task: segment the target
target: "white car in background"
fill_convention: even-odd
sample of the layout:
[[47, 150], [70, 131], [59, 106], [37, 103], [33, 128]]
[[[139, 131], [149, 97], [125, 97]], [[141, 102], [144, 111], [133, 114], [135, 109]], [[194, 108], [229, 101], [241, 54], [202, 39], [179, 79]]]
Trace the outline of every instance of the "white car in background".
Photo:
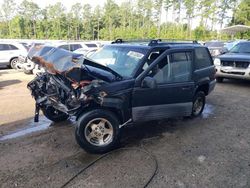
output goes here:
[[19, 56], [27, 56], [27, 52], [28, 50], [23, 44], [15, 42], [0, 42], [0, 67], [5, 67], [9, 66], [14, 69], [15, 68], [18, 61]]
[[59, 43], [55, 45], [56, 47], [64, 49], [70, 51], [74, 52], [75, 51], [81, 48], [88, 51], [92, 49], [98, 49], [98, 47], [96, 43], [90, 42], [65, 42], [67, 43], [61, 42], [63, 43]]

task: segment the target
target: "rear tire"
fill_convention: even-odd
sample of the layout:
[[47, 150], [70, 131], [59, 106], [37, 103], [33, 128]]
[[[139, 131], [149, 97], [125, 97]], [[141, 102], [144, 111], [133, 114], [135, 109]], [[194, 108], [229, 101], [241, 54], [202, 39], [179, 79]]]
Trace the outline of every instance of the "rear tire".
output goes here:
[[10, 62], [10, 66], [12, 69], [16, 69], [16, 65], [18, 62], [18, 58], [13, 58]]
[[66, 114], [58, 110], [57, 110], [51, 106], [49, 106], [45, 108], [40, 109], [42, 110], [45, 117], [54, 122], [61, 122], [67, 120], [69, 116]]
[[222, 83], [224, 79], [223, 77], [217, 77], [216, 80], [218, 83]]
[[119, 122], [116, 116], [111, 112], [107, 110], [100, 109], [96, 109], [85, 113], [79, 118], [75, 132], [76, 140], [77, 142], [80, 146], [82, 148], [86, 151], [92, 153], [105, 153], [111, 150], [112, 150], [119, 145], [120, 130], [119, 129]]
[[191, 117], [197, 117], [201, 115], [204, 109], [204, 108], [206, 101], [205, 93], [202, 91], [198, 91], [195, 96], [193, 100], [193, 104]]

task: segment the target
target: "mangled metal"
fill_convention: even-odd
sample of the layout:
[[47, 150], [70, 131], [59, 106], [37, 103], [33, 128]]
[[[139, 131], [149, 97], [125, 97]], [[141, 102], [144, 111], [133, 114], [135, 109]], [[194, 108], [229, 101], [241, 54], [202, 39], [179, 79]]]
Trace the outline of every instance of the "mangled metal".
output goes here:
[[[32, 94], [36, 101], [36, 115], [35, 120], [38, 121], [39, 109], [42, 109], [51, 106], [59, 111], [72, 116], [79, 114], [81, 109], [93, 105], [93, 103], [103, 105], [107, 103], [113, 105], [111, 100], [103, 99], [108, 96], [106, 91], [102, 90], [100, 86], [101, 86], [122, 78], [118, 74], [106, 67], [97, 64], [88, 59], [86, 59], [81, 55], [72, 53], [58, 48], [47, 46], [39, 46], [31, 49], [27, 57], [32, 60], [36, 64], [42, 67], [46, 70], [44, 73], [40, 73], [37, 77], [28, 84], [28, 88], [31, 90]], [[114, 102], [115, 103], [120, 103], [120, 101]]]

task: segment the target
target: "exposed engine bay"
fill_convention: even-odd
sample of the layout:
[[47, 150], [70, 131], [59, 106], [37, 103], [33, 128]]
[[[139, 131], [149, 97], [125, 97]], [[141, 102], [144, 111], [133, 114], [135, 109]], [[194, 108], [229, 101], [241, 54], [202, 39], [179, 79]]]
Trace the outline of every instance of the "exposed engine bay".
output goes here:
[[35, 79], [28, 83], [28, 87], [36, 101], [36, 110], [35, 121], [38, 121], [39, 109], [43, 109], [50, 106], [59, 111], [71, 116], [76, 115], [81, 112], [81, 109], [96, 104], [102, 104], [104, 97], [109, 94], [100, 87], [114, 81], [123, 79], [120, 75], [107, 67], [100, 65], [85, 58], [81, 55], [66, 51], [58, 48], [47, 46], [36, 46], [28, 53], [28, 58], [32, 61], [45, 69], [45, 73], [39, 73]]

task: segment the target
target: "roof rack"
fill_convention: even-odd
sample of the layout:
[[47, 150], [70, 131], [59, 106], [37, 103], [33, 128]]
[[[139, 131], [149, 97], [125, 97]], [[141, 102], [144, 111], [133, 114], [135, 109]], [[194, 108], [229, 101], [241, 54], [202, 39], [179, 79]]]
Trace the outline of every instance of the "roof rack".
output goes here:
[[118, 39], [114, 40], [116, 41], [111, 42], [111, 44], [115, 44], [130, 43], [134, 43], [145, 44], [149, 46], [161, 45], [174, 44], [197, 44], [199, 43], [195, 40], [186, 40], [170, 39], [147, 39], [131, 40], [124, 40], [120, 38]]

